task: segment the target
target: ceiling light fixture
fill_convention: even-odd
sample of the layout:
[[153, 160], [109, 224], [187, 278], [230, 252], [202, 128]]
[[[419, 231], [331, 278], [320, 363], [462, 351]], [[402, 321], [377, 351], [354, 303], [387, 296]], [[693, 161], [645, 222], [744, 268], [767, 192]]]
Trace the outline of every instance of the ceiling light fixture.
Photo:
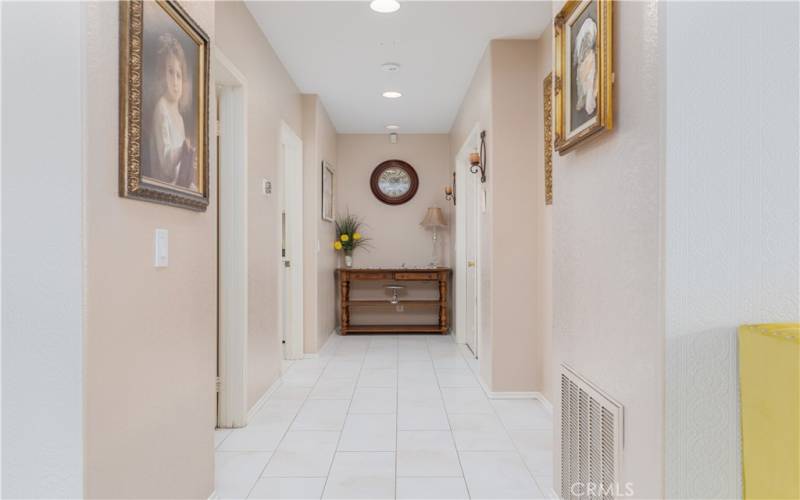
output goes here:
[[400, 67], [400, 65], [396, 63], [386, 63], [381, 65], [381, 69], [386, 72], [395, 72], [399, 71]]
[[387, 125], [386, 128], [388, 130], [398, 130], [400, 127], [397, 125]]
[[400, 3], [396, 0], [372, 0], [370, 4], [370, 8], [374, 11], [380, 13], [391, 13], [396, 12], [400, 7]]
[[397, 91], [386, 91], [382, 93], [382, 96], [389, 99], [394, 99], [402, 97], [402, 93], [401, 93]]

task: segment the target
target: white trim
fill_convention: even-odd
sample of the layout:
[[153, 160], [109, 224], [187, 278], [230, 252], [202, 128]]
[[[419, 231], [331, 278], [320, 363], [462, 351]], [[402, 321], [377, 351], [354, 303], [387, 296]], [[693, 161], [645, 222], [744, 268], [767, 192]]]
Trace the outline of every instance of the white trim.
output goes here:
[[219, 214], [220, 224], [218, 228], [219, 254], [218, 312], [219, 318], [219, 372], [221, 381], [218, 401], [217, 426], [224, 428], [237, 428], [247, 424], [247, 364], [248, 300], [247, 287], [248, 273], [247, 246], [247, 180], [248, 176], [247, 149], [247, 83], [245, 78], [224, 54], [214, 46], [215, 70], [215, 88], [219, 87], [221, 139], [227, 146], [220, 151], [221, 162], [226, 168], [220, 169]]
[[479, 383], [484, 392], [489, 399], [497, 400], [524, 399], [535, 399], [541, 402], [550, 415], [552, 415], [553, 409], [552, 405], [543, 394], [537, 391], [524, 392], [510, 391], [490, 391], [482, 379], [478, 376]]
[[303, 355], [303, 359], [314, 359], [319, 358], [319, 353], [304, 353]]
[[[463, 202], [456, 204], [455, 209], [455, 262], [453, 266], [454, 271], [455, 317], [455, 329], [454, 342], [462, 344], [466, 343], [466, 319], [465, 314], [467, 301], [465, 284], [467, 271], [466, 264], [466, 206], [465, 202], [467, 198], [464, 194], [468, 185], [468, 176], [476, 175], [469, 172], [468, 156], [471, 151], [479, 146], [480, 123], [476, 123], [466, 138], [454, 159], [454, 166], [456, 174], [458, 191], [462, 194], [458, 196]], [[479, 356], [481, 351], [480, 342], [480, 306], [482, 298], [480, 291], [480, 238], [476, 242], [476, 250], [478, 254], [476, 260], [476, 292], [477, 296], [476, 327], [475, 357]], [[478, 220], [478, 230], [482, 229]], [[479, 204], [479, 199], [474, 201]], [[471, 178], [469, 182], [475, 182]]]
[[247, 420], [248, 424], [261, 409], [267, 401], [272, 394], [283, 384], [283, 378], [282, 373], [273, 383], [262, 395], [259, 399], [247, 413]]
[[[303, 143], [299, 136], [285, 121], [280, 121], [279, 160], [282, 190], [281, 188], [280, 210], [287, 209], [287, 224], [289, 231], [286, 236], [288, 253], [287, 258], [280, 258], [278, 262], [280, 290], [279, 296], [281, 303], [279, 311], [279, 326], [283, 336], [284, 323], [291, 326], [290, 333], [285, 340], [284, 359], [295, 360], [303, 358], [304, 306], [303, 281], [303, 250], [304, 246], [303, 195]], [[286, 322], [283, 317], [285, 292], [287, 286], [292, 295], [290, 302], [291, 310]], [[292, 285], [285, 283], [286, 269], [283, 264], [286, 260], [290, 260]], [[294, 166], [289, 166], [284, 150], [293, 149]], [[282, 238], [282, 226], [279, 215], [279, 223], [275, 225], [279, 236], [276, 241], [280, 242]]]
[[218, 500], [218, 498], [219, 498], [216, 490], [214, 490], [208, 498], [208, 500]]

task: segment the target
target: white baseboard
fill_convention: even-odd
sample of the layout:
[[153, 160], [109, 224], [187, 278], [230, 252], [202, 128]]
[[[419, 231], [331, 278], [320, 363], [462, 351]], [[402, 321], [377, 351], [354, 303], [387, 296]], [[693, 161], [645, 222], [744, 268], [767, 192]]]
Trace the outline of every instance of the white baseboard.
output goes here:
[[266, 391], [262, 395], [253, 407], [248, 411], [247, 418], [248, 424], [254, 416], [263, 406], [266, 402], [269, 397], [274, 393], [276, 389], [282, 385], [282, 375], [280, 375]]
[[216, 490], [214, 490], [208, 498], [208, 500], [218, 500], [218, 496]]
[[553, 415], [553, 407], [551, 402], [543, 395], [539, 393], [538, 394], [537, 399], [540, 401], [551, 416]]
[[539, 392], [535, 391], [527, 392], [505, 391], [490, 391], [482, 379], [478, 375], [478, 379], [482, 388], [489, 399], [535, 399], [541, 402], [547, 411], [552, 415], [552, 404]]
[[314, 359], [319, 358], [319, 354], [317, 353], [306, 353], [303, 355], [303, 359]]

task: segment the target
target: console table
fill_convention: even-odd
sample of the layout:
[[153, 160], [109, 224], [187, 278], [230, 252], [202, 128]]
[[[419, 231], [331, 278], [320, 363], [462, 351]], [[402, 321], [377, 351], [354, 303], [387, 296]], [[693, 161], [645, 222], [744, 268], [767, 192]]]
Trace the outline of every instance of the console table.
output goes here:
[[[336, 271], [339, 282], [340, 292], [340, 335], [346, 335], [350, 333], [436, 333], [447, 334], [449, 330], [449, 321], [447, 308], [448, 284], [451, 272], [450, 268], [432, 268], [428, 269], [340, 269]], [[350, 293], [351, 283], [357, 281], [429, 282], [438, 282], [439, 299], [417, 300], [401, 300], [398, 304], [428, 304], [438, 308], [438, 324], [432, 325], [351, 325], [350, 320], [350, 308], [356, 306], [371, 306], [392, 304], [389, 300], [350, 300]]]

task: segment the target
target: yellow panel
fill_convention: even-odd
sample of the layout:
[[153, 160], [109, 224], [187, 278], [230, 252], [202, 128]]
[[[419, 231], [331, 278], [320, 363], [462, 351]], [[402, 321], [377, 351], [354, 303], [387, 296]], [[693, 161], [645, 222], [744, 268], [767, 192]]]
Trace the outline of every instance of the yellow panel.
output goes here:
[[742, 447], [744, 496], [745, 500], [768, 499], [800, 499], [800, 324], [766, 324], [741, 326], [739, 330], [739, 347], [741, 402]]

